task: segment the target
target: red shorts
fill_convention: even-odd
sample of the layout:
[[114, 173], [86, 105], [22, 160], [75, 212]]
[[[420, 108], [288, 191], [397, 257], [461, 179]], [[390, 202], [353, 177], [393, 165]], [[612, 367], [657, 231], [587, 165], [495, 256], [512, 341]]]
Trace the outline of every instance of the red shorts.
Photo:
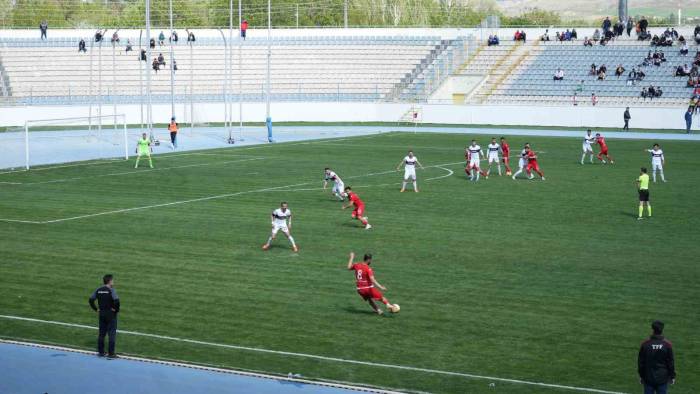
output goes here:
[[360, 296], [365, 300], [373, 299], [377, 300], [381, 300], [383, 297], [382, 293], [376, 288], [372, 287], [370, 288], [358, 289], [357, 291]]
[[537, 162], [529, 162], [526, 168], [526, 169], [528, 172], [534, 169], [535, 171], [539, 172], [540, 170], [539, 166]]
[[605, 155], [609, 154], [608, 153], [608, 151], [607, 147], [603, 149], [601, 149], [600, 154]]
[[509, 163], [509, 156], [508, 158], [507, 154], [504, 154], [503, 159], [502, 157], [502, 162], [507, 163], [505, 164]]
[[364, 205], [363, 205], [355, 208], [352, 213], [352, 218], [359, 218], [363, 216], [364, 210], [365, 209]]

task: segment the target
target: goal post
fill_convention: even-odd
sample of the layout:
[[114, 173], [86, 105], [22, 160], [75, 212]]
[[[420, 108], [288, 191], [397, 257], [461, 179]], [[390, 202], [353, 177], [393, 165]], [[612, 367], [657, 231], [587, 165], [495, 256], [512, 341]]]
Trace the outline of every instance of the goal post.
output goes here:
[[[24, 126], [24, 167], [28, 170], [34, 165], [54, 164], [97, 159], [129, 159], [129, 136], [125, 114], [110, 114], [112, 115], [47, 119], [26, 120]], [[95, 123], [104, 126], [95, 128]]]

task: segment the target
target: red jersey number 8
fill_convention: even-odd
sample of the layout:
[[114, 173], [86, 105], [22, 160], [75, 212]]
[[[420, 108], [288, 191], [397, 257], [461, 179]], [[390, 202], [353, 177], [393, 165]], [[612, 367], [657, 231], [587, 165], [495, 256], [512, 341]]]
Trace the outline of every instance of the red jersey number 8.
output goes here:
[[356, 270], [356, 276], [357, 280], [362, 280], [362, 271], [358, 270], [357, 272]]

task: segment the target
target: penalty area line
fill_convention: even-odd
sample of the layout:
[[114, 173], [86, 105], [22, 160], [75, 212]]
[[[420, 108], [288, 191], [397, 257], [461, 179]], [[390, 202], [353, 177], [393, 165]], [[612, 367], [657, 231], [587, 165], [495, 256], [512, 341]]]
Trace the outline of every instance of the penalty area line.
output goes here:
[[[118, 330], [118, 334], [137, 336], [190, 344], [252, 352], [319, 360], [338, 363], [376, 367], [381, 368], [425, 373], [432, 374], [502, 382], [508, 383], [584, 392], [607, 394], [625, 394], [620, 392], [591, 388], [564, 385], [498, 377], [467, 373], [391, 364], [357, 360], [293, 352], [211, 342], [134, 331]], [[0, 315], [0, 318], [11, 320], [54, 325], [75, 328], [96, 330], [96, 327], [87, 325], [7, 315]]]

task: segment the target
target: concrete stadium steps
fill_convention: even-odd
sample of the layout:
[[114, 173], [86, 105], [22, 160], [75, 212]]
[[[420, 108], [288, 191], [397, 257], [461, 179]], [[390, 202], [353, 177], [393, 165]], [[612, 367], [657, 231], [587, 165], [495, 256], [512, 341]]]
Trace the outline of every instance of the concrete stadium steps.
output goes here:
[[[693, 53], [699, 48], [688, 40], [690, 56], [680, 56], [678, 46], [654, 48], [647, 42], [643, 43], [632, 39], [619, 39], [606, 46], [583, 47], [582, 40], [563, 43], [554, 42], [542, 43], [542, 51], [530, 53], [516, 69], [493, 92], [486, 102], [496, 104], [507, 102], [518, 102], [572, 105], [574, 91], [577, 95], [577, 105], [592, 105], [590, 97], [594, 92], [599, 100], [598, 105], [642, 105], [647, 104], [675, 106], [687, 104], [689, 98], [692, 94], [692, 89], [686, 87], [686, 77], [674, 77], [676, 66], [686, 64], [691, 65]], [[642, 68], [646, 75], [644, 80], [634, 85], [627, 85], [627, 75], [634, 66], [638, 69], [648, 52], [656, 49], [663, 51], [667, 60], [660, 66], [648, 66]], [[662, 97], [651, 100], [640, 98], [641, 89], [650, 85], [660, 86], [664, 92]], [[598, 81], [596, 76], [590, 76], [588, 72], [592, 62], [599, 66], [604, 63], [608, 69], [606, 81]], [[557, 68], [562, 68], [566, 78], [562, 81], [553, 81], [553, 75]], [[615, 77], [615, 69], [621, 63], [626, 70], [622, 77]], [[576, 91], [581, 80], [585, 81], [583, 91]]]
[[[271, 67], [272, 72], [271, 87], [273, 94], [365, 95], [369, 98], [376, 99], [385, 96], [409, 73], [435, 51], [435, 40], [426, 38], [411, 40], [379, 40], [376, 44], [369, 41], [355, 42], [351, 45], [310, 42], [290, 45], [278, 44], [272, 46]], [[101, 48], [92, 48], [92, 53], [77, 53], [77, 46], [31, 46], [26, 43], [16, 42], [11, 45], [3, 45], [0, 41], [0, 53], [12, 91], [12, 98], [70, 97], [96, 94], [100, 62], [103, 94], [128, 95], [140, 95], [143, 62], [138, 61], [139, 48], [135, 46], [133, 52], [125, 53], [121, 45], [115, 53], [116, 86], [113, 86], [112, 45], [105, 42]], [[178, 68], [175, 79], [175, 90], [179, 95], [189, 90], [191, 85], [194, 94], [222, 94], [225, 77], [225, 47], [214, 45], [191, 46], [181, 44], [172, 48]], [[262, 45], [245, 45], [241, 46], [241, 67], [239, 71], [239, 49], [234, 45], [231, 57], [231, 84], [227, 89], [231, 91], [249, 95], [260, 94], [265, 87], [267, 48]], [[170, 87], [169, 65], [170, 61], [169, 47], [157, 47], [152, 53], [152, 58], [162, 53], [167, 64], [159, 73], [152, 72], [150, 60], [146, 66], [152, 77], [152, 93], [157, 94], [169, 93]], [[93, 84], [90, 91], [90, 63], [91, 59]]]

